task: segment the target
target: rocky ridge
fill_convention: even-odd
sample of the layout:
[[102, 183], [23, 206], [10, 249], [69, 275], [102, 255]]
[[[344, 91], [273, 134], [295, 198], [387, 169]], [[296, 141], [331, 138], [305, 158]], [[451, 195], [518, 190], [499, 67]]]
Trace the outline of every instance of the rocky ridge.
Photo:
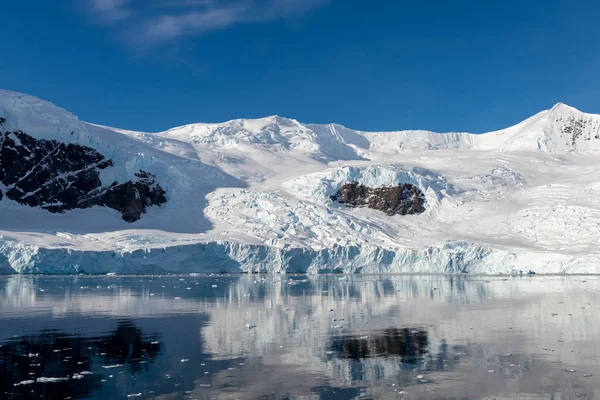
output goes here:
[[[4, 195], [22, 205], [41, 208], [53, 213], [61, 213], [68, 210], [86, 208], [94, 206], [106, 206], [122, 213], [122, 218], [128, 222], [134, 222], [140, 219], [148, 206], [160, 205], [166, 202], [165, 191], [156, 183], [153, 175], [141, 170], [135, 174], [135, 179], [124, 183], [114, 182], [108, 187], [104, 187], [100, 179], [100, 171], [113, 166], [113, 162], [94, 149], [79, 144], [65, 143], [54, 140], [37, 139], [21, 131], [0, 131], [0, 182], [6, 193], [0, 192], [0, 201]], [[0, 129], [5, 121], [4, 117], [0, 118]]]

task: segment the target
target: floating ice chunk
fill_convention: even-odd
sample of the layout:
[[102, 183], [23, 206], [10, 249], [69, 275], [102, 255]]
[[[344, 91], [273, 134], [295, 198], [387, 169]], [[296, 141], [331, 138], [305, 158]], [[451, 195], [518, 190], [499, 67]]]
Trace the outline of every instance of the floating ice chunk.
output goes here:
[[121, 364], [116, 364], [114, 365], [110, 365], [102, 366], [102, 368], [106, 369], [110, 369], [122, 367], [124, 366]]
[[14, 384], [14, 386], [18, 386], [29, 385], [35, 383], [35, 381], [33, 380], [26, 380], [22, 381], [18, 383]]
[[69, 377], [62, 378], [54, 377], [39, 377], [41, 378], [37, 378], [36, 382], [41, 383], [54, 383], [66, 381], [70, 379]]

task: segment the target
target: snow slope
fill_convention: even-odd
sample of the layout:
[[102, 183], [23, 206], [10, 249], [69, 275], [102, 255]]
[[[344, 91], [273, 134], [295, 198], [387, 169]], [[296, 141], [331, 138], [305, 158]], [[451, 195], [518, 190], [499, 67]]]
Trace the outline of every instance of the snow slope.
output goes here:
[[[101, 173], [102, 184], [124, 179], [140, 169], [153, 173], [168, 195], [165, 207], [152, 207], [134, 224], [123, 222], [115, 210], [99, 207], [57, 214], [16, 204], [5, 196], [0, 202], [0, 272], [34, 273], [45, 272], [72, 273], [218, 272], [233, 271], [286, 272], [437, 272], [510, 273], [513, 269], [541, 273], [600, 273], [600, 174], [600, 115], [586, 114], [561, 103], [510, 128], [481, 135], [419, 131], [377, 132], [356, 131], [335, 124], [314, 125], [276, 116], [253, 120], [235, 120], [217, 124], [192, 124], [159, 133], [140, 133], [86, 123], [56, 106], [30, 96], [0, 90], [0, 117], [6, 118], [3, 130], [22, 130], [33, 137], [88, 145], [114, 161], [114, 166]], [[426, 212], [420, 215], [392, 216], [370, 209], [346, 208], [328, 199], [344, 184], [353, 181], [373, 187], [412, 183], [425, 193]]]

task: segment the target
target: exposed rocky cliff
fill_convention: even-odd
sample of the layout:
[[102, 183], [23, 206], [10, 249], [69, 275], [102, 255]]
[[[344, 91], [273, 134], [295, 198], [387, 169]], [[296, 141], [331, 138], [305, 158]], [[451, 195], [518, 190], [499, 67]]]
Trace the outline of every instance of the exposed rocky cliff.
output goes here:
[[155, 177], [151, 174], [141, 170], [135, 174], [137, 180], [127, 182], [122, 184], [114, 183], [102, 193], [99, 199], [99, 204], [105, 206], [115, 209], [122, 213], [122, 218], [128, 222], [134, 222], [141, 218], [141, 214], [146, 212], [146, 207], [153, 205], [159, 205], [166, 202], [165, 192], [155, 181]]
[[342, 186], [334, 196], [331, 196], [331, 200], [344, 204], [350, 207], [360, 207], [364, 206], [381, 211], [391, 216], [397, 214], [403, 215], [410, 214], [419, 214], [425, 211], [425, 198], [423, 192], [416, 186], [408, 183], [390, 187], [371, 188], [360, 184], [356, 181]]
[[[26, 206], [42, 208], [54, 213], [80, 208], [88, 208], [96, 205], [109, 207], [120, 211], [125, 222], [133, 222], [139, 219], [148, 206], [166, 203], [165, 191], [155, 182], [154, 176], [144, 171], [136, 172], [134, 180], [123, 183], [114, 182], [110, 187], [103, 187], [100, 178], [100, 171], [113, 166], [113, 162], [92, 148], [77, 144], [63, 143], [53, 140], [37, 139], [21, 131], [10, 131], [4, 132], [0, 131], [0, 182], [4, 187], [6, 197]], [[5, 120], [0, 119], [0, 128]], [[0, 200], [4, 197], [0, 191]]]

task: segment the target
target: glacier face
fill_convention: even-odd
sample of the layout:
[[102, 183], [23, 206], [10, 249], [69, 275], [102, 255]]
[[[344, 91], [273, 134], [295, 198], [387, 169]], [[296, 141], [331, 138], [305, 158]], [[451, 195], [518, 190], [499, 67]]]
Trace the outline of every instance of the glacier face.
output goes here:
[[[497, 274], [521, 270], [542, 273], [600, 273], [600, 179], [596, 172], [600, 166], [600, 117], [559, 104], [510, 128], [485, 134], [451, 133], [440, 134], [424, 131], [360, 132], [334, 124], [312, 125], [276, 116], [253, 120], [235, 120], [219, 124], [192, 124], [156, 134], [135, 132], [89, 124], [50, 103], [22, 94], [0, 90], [0, 115], [3, 131], [20, 130], [35, 138], [83, 145], [112, 160], [114, 166], [99, 172], [102, 185], [125, 180], [140, 170], [148, 171], [166, 192], [167, 202], [160, 208], [150, 207], [142, 219], [131, 224], [122, 221], [117, 211], [98, 206], [56, 215], [37, 207], [25, 207], [4, 196], [0, 200], [0, 273], [164, 273], [221, 272], [468, 273]], [[426, 212], [418, 215], [390, 216], [365, 208], [348, 208], [329, 199], [344, 183], [356, 182], [372, 188], [410, 183], [424, 192]]]

